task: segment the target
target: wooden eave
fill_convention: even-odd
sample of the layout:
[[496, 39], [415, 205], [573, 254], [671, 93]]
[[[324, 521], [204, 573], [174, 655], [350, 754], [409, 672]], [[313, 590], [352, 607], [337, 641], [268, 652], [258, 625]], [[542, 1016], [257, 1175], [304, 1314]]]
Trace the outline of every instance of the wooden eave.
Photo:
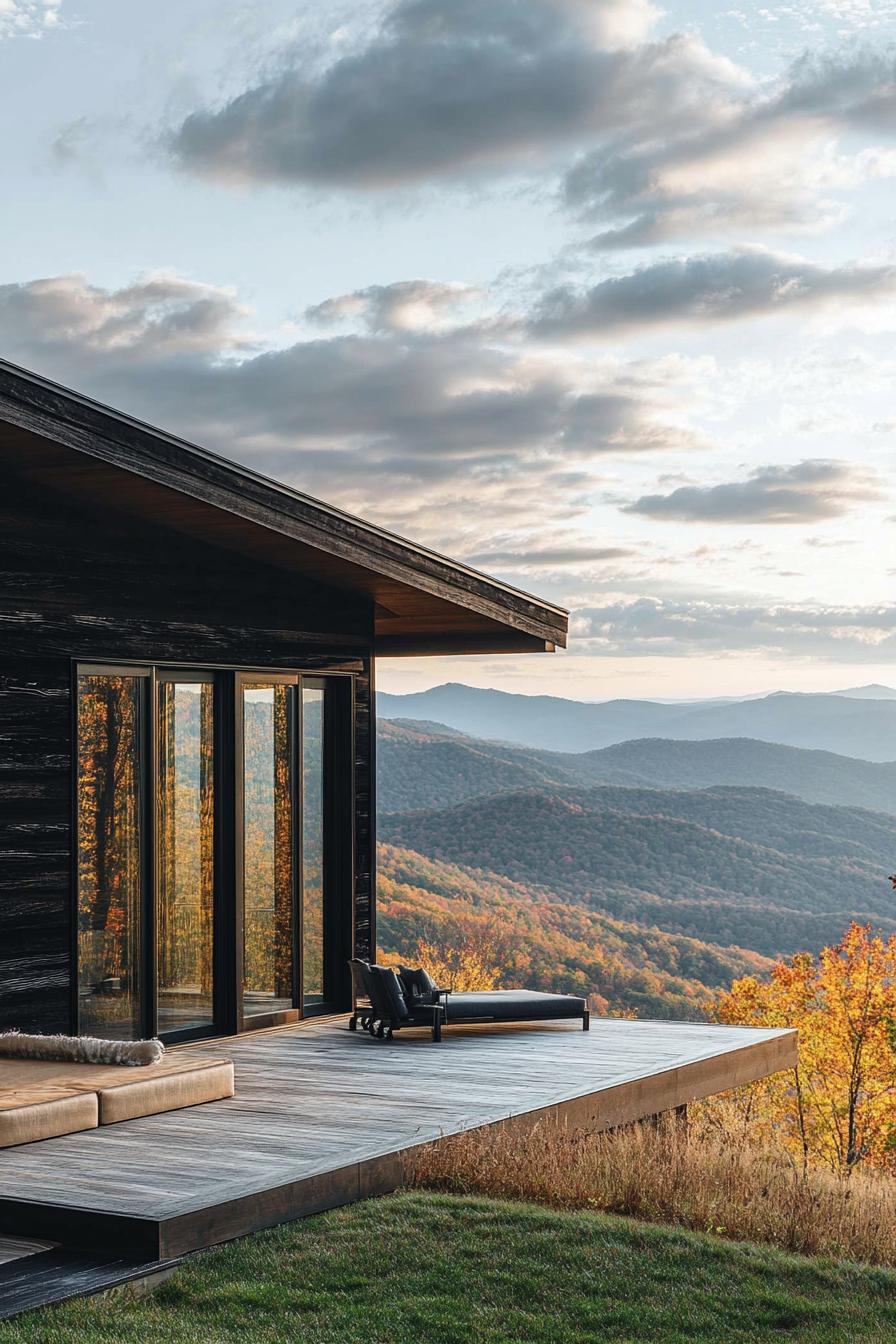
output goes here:
[[207, 451], [0, 360], [0, 454], [6, 463], [42, 488], [137, 516], [265, 563], [302, 573], [325, 585], [372, 599], [374, 614], [374, 653], [384, 655], [550, 651], [566, 643], [568, 612]]

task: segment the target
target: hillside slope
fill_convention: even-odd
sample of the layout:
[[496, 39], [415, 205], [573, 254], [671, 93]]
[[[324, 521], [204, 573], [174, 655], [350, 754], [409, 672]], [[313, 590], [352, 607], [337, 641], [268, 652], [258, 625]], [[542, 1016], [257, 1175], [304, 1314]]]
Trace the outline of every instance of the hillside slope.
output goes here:
[[470, 944], [492, 959], [501, 985], [522, 985], [554, 992], [576, 992], [589, 996], [596, 1007], [649, 1017], [699, 1018], [712, 990], [729, 984], [735, 976], [767, 970], [770, 964], [759, 955], [740, 948], [725, 948], [616, 919], [496, 874], [467, 869], [386, 844], [379, 845], [378, 939], [382, 952], [417, 961], [420, 941], [437, 946], [446, 960]]
[[496, 873], [616, 917], [721, 945], [735, 944], [771, 956], [817, 947], [838, 937], [850, 919], [870, 920], [896, 932], [896, 917], [887, 879], [896, 851], [896, 818], [859, 809], [823, 807], [768, 790], [723, 788], [695, 791], [607, 788], [550, 790], [538, 787], [434, 809], [383, 816], [379, 825], [382, 839], [433, 858]]

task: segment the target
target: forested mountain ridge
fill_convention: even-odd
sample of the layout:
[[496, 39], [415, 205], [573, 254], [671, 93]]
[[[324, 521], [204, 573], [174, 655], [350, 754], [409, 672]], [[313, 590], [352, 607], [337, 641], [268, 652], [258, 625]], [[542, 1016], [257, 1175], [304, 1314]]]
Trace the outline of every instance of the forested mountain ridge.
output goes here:
[[896, 761], [881, 763], [854, 759], [829, 752], [796, 748], [745, 738], [689, 741], [649, 738], [628, 741], [594, 751], [575, 753], [552, 752], [470, 737], [444, 725], [408, 720], [381, 720], [378, 729], [378, 783], [380, 808], [386, 812], [447, 805], [470, 798], [541, 783], [560, 786], [614, 784], [636, 787], [701, 789], [723, 784], [781, 789], [811, 802], [853, 806], [896, 813]]
[[887, 879], [896, 849], [896, 817], [855, 809], [812, 805], [778, 791], [724, 788], [688, 791], [607, 788], [547, 788], [540, 786], [473, 800], [450, 807], [382, 816], [381, 839], [436, 859], [499, 874], [619, 918], [720, 945], [734, 944], [771, 956], [817, 947], [838, 937], [850, 919], [870, 920], [888, 930], [896, 930], [896, 916]]
[[569, 771], [563, 766], [564, 757], [557, 753], [557, 766], [552, 763], [551, 754], [469, 737], [435, 725], [383, 720], [377, 729], [377, 785], [379, 810], [384, 813], [420, 808], [445, 806], [471, 798], [544, 783], [573, 786], [583, 781], [574, 766]]
[[692, 1018], [701, 1016], [714, 991], [738, 976], [766, 972], [771, 963], [755, 953], [735, 947], [717, 947], [692, 938], [635, 925], [501, 876], [435, 860], [382, 843], [379, 853], [378, 939], [383, 952], [417, 961], [421, 942], [437, 946], [446, 957], [470, 941], [492, 962], [501, 983], [589, 996], [594, 1006], [646, 1017]]
[[416, 718], [439, 722], [474, 736], [509, 741], [525, 746], [571, 752], [591, 750], [642, 737], [694, 740], [745, 737], [807, 749], [819, 749], [870, 761], [896, 760], [896, 698], [850, 694], [797, 694], [780, 692], [757, 698], [672, 704], [645, 700], [617, 700], [594, 704], [548, 696], [528, 696], [449, 683], [423, 692], [406, 695], [378, 694], [378, 713], [385, 718]]

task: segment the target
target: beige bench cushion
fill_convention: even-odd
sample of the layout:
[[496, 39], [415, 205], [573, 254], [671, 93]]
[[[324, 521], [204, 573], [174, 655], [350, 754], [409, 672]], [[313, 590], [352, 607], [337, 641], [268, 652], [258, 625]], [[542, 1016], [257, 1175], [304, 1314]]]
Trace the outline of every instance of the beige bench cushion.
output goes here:
[[[234, 1095], [234, 1069], [231, 1061], [219, 1059], [188, 1067], [163, 1071], [161, 1065], [139, 1070], [139, 1077], [134, 1078], [135, 1069], [127, 1068], [128, 1078], [101, 1083], [99, 1089], [100, 1124], [106, 1124], [230, 1097]], [[155, 1077], [143, 1077], [151, 1072]]]
[[61, 1063], [42, 1060], [0, 1060], [0, 1095], [13, 1088], [22, 1090], [50, 1086], [65, 1088], [75, 1092], [91, 1092], [98, 1096], [99, 1124], [106, 1124], [229, 1097], [234, 1093], [233, 1065], [229, 1060], [184, 1052], [166, 1056], [157, 1064], [140, 1067]]
[[36, 1086], [0, 1088], [0, 1148], [12, 1146], [81, 1131], [97, 1127], [99, 1121], [98, 1100], [96, 1093], [57, 1085], [48, 1084]]

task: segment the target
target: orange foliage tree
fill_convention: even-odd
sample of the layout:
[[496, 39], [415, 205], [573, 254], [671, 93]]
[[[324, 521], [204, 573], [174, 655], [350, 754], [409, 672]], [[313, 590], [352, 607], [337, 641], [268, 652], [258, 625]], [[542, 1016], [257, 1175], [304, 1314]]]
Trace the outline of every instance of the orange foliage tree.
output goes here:
[[[500, 987], [508, 953], [508, 932], [494, 918], [472, 914], [460, 914], [447, 933], [443, 931], [441, 936], [430, 936], [425, 932], [419, 933], [410, 946], [406, 961], [426, 968], [438, 986], [462, 992], [477, 990], [483, 991]], [[403, 959], [396, 954], [386, 952], [381, 958], [383, 964], [398, 965]]]
[[755, 1085], [741, 1093], [740, 1104], [749, 1111], [751, 1125], [766, 1126], [802, 1155], [804, 1163], [822, 1162], [838, 1172], [848, 1172], [861, 1162], [890, 1166], [896, 1157], [896, 934], [885, 939], [866, 925], [852, 923], [838, 944], [823, 949], [817, 958], [805, 952], [777, 965], [767, 981], [748, 976], [734, 982], [718, 1002], [717, 1017], [721, 1022], [764, 1027], [796, 1027], [799, 1032], [799, 1066]]

